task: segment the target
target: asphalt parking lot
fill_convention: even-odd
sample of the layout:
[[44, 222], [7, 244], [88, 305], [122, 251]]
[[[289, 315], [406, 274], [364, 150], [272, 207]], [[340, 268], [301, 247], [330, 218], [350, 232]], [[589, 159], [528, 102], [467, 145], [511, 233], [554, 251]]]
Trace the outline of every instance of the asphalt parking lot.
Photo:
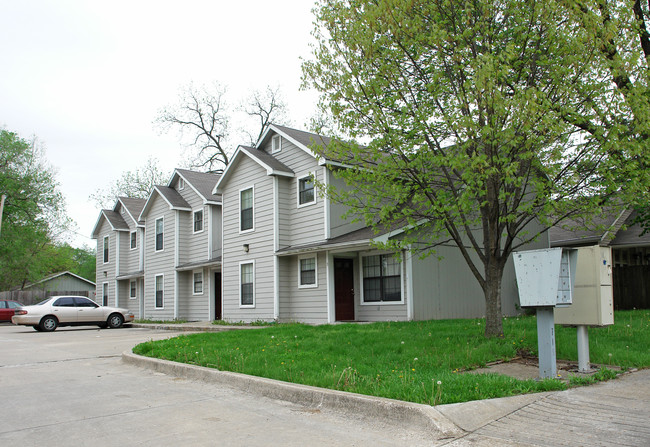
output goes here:
[[174, 332], [139, 328], [99, 329], [93, 327], [61, 328], [52, 333], [35, 332], [32, 328], [0, 324], [0, 382], [3, 398], [0, 407], [0, 446], [54, 446], [175, 446], [188, 444], [206, 446], [268, 446], [273, 445], [292, 446], [433, 445], [430, 436], [365, 418], [356, 419], [328, 411], [310, 410], [300, 406], [244, 393], [234, 389], [170, 376], [125, 364], [121, 360], [121, 354], [139, 342], [179, 335]]

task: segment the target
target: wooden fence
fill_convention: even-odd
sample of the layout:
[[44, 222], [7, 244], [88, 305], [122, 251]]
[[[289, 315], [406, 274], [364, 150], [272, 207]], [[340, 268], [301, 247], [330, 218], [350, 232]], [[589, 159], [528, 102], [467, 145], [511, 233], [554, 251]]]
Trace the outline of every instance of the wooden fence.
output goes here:
[[613, 275], [613, 286], [614, 308], [617, 310], [642, 309], [650, 309], [650, 265], [638, 265], [636, 266], [618, 266], [614, 268]]
[[7, 300], [14, 300], [26, 305], [30, 305], [35, 304], [51, 296], [62, 295], [85, 296], [94, 300], [95, 296], [95, 292], [83, 291], [54, 291], [32, 290], [17, 290], [11, 291], [0, 292], [0, 299]]

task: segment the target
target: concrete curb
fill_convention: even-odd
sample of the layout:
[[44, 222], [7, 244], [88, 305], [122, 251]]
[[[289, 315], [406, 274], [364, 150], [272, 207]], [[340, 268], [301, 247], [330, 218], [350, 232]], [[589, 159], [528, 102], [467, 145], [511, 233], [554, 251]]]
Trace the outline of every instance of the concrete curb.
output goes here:
[[229, 386], [245, 392], [265, 397], [289, 402], [316, 409], [325, 409], [397, 424], [427, 431], [442, 437], [456, 437], [466, 433], [433, 407], [425, 405], [314, 387], [247, 375], [141, 356], [125, 350], [122, 356], [122, 362], [174, 376], [197, 380]]
[[215, 325], [201, 325], [201, 326], [189, 324], [166, 324], [162, 323], [158, 324], [154, 323], [128, 323], [128, 327], [139, 328], [143, 328], [155, 330], [162, 330], [182, 332], [221, 332], [235, 330], [240, 330], [261, 329], [267, 326], [237, 326]]

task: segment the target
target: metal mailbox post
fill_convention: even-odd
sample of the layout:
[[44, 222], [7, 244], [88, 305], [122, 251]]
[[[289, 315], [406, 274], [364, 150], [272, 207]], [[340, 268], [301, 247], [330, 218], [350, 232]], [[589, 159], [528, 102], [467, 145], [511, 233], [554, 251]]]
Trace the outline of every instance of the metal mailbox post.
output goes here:
[[552, 248], [519, 252], [514, 254], [514, 262], [521, 307], [535, 307], [537, 316], [537, 325], [540, 378], [555, 378], [557, 374], [554, 323], [554, 308], [571, 305], [574, 286], [578, 252], [574, 249], [562, 248]]

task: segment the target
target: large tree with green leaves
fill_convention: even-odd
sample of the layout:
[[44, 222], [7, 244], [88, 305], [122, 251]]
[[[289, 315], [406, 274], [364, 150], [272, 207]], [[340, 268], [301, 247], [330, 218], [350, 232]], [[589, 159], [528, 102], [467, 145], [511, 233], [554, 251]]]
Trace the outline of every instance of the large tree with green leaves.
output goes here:
[[34, 141], [26, 141], [13, 132], [0, 129], [0, 193], [6, 196], [3, 211], [0, 238], [0, 290], [21, 286], [31, 281], [36, 281], [53, 272], [57, 268], [53, 264], [52, 252], [58, 240], [62, 238], [70, 227], [70, 219], [66, 216], [64, 199], [58, 188], [53, 169], [48, 165], [41, 147]]
[[[540, 232], [568, 216], [588, 220], [614, 197], [636, 196], [649, 185], [644, 167], [648, 156], [647, 140], [640, 137], [648, 126], [645, 105], [631, 116], [637, 95], [624, 93], [615, 78], [618, 69], [596, 38], [596, 28], [581, 25], [580, 8], [564, 1], [496, 0], [322, 0], [317, 7], [314, 58], [303, 65], [306, 83], [322, 92], [322, 107], [330, 112], [343, 134], [366, 145], [338, 143], [326, 149], [329, 157], [344, 161], [350, 167], [339, 171], [349, 188], [327, 191], [335, 199], [348, 204], [353, 215], [362, 216], [369, 225], [406, 228], [405, 237], [388, 245], [417, 250], [423, 255], [434, 253], [437, 244], [455, 244], [484, 292], [486, 306], [486, 336], [502, 335], [501, 284], [505, 265], [511, 254], [539, 236]], [[634, 44], [625, 48], [625, 58], [635, 62], [641, 53]], [[635, 116], [635, 128], [626, 127], [625, 117]]]

